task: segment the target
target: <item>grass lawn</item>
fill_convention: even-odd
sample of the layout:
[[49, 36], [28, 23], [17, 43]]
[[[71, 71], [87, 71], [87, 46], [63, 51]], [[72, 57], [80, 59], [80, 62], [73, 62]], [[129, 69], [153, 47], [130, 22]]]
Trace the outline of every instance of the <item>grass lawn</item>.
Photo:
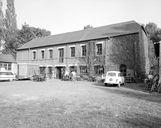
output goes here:
[[144, 92], [136, 89], [134, 84], [124, 86], [120, 88], [114, 87], [104, 87], [104, 86], [89, 82], [77, 82], [65, 81], [53, 80], [49, 80], [46, 82], [18, 81], [12, 82], [0, 82], [0, 128], [138, 128], [161, 128], [161, 95], [159, 94]]

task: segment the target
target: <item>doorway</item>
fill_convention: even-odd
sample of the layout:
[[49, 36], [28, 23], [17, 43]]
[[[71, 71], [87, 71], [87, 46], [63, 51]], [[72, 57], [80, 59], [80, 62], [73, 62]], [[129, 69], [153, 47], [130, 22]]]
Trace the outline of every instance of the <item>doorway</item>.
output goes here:
[[56, 78], [58, 79], [62, 79], [65, 72], [65, 67], [56, 67]]
[[48, 67], [48, 75], [49, 79], [51, 79], [53, 75], [53, 67]]
[[46, 73], [45, 69], [47, 68], [45, 67], [41, 67], [39, 68], [40, 70], [40, 74], [45, 75]]
[[120, 67], [120, 71], [124, 77], [125, 75], [126, 77], [127, 72], [127, 68], [125, 64], [121, 64]]

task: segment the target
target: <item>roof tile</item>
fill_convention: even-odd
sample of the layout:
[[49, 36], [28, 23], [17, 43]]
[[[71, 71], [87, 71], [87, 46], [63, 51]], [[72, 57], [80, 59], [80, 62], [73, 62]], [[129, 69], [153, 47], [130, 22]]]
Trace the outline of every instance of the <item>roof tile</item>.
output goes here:
[[16, 62], [15, 58], [11, 55], [9, 54], [0, 54], [0, 62]]
[[56, 45], [60, 44], [69, 43], [83, 41], [95, 39], [111, 37], [127, 34], [129, 34], [139, 32], [140, 26], [139, 24], [134, 21], [127, 21], [129, 22], [125, 22], [116, 24], [109, 25], [83, 30], [71, 32], [60, 34], [49, 36], [41, 38], [36, 38], [30, 41], [19, 48], [18, 50], [32, 48], [41, 47], [45, 46]]

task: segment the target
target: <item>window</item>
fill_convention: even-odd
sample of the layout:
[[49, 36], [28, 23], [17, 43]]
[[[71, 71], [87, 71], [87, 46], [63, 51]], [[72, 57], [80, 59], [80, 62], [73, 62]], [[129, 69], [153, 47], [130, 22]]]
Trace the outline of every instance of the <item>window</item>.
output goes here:
[[8, 66], [8, 70], [11, 70], [11, 63], [9, 63]]
[[40, 74], [45, 74], [45, 71], [46, 67], [41, 67], [39, 68]]
[[2, 63], [0, 63], [0, 70], [3, 66]]
[[64, 48], [60, 48], [59, 51], [59, 62], [62, 63], [64, 62]]
[[0, 66], [0, 70], [3, 69], [10, 71], [12, 69], [11, 64], [12, 63], [1, 63]]
[[82, 56], [86, 56], [86, 45], [83, 45], [82, 48]]
[[108, 72], [108, 76], [114, 77], [115, 75], [116, 77], [116, 73], [111, 73], [113, 72], [109, 73]]
[[75, 47], [70, 47], [71, 51], [71, 57], [75, 57]]
[[44, 50], [42, 50], [41, 53], [42, 56], [41, 56], [43, 60], [45, 56]]
[[83, 74], [87, 74], [87, 66], [80, 66], [80, 73]]
[[98, 43], [100, 44], [96, 44], [96, 54], [98, 55], [102, 55], [102, 43]]
[[118, 73], [118, 76], [123, 76], [123, 74], [122, 73]]
[[75, 66], [70, 66], [70, 72], [74, 71], [77, 72], [77, 67]]
[[94, 66], [94, 70], [96, 75], [100, 75], [104, 74], [104, 67], [100, 65], [96, 65], [98, 66]]
[[49, 51], [49, 58], [52, 59], [53, 57], [53, 50], [51, 48]]
[[8, 64], [6, 62], [4, 65], [5, 70], [8, 70]]
[[33, 60], [37, 59], [36, 58], [36, 51], [33, 51]]

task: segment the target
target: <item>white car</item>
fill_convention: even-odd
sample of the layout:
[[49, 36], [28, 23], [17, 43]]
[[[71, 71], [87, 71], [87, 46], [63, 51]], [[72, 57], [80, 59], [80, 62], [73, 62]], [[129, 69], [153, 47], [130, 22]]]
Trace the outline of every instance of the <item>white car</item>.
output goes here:
[[119, 86], [120, 88], [120, 85], [124, 84], [125, 80], [120, 71], [108, 71], [106, 74], [104, 83], [106, 87], [109, 83], [109, 85], [114, 85], [115, 84]]
[[0, 74], [0, 81], [4, 81], [7, 80], [11, 81], [16, 80], [16, 79], [15, 75], [11, 72], [7, 71], [1, 71]]

